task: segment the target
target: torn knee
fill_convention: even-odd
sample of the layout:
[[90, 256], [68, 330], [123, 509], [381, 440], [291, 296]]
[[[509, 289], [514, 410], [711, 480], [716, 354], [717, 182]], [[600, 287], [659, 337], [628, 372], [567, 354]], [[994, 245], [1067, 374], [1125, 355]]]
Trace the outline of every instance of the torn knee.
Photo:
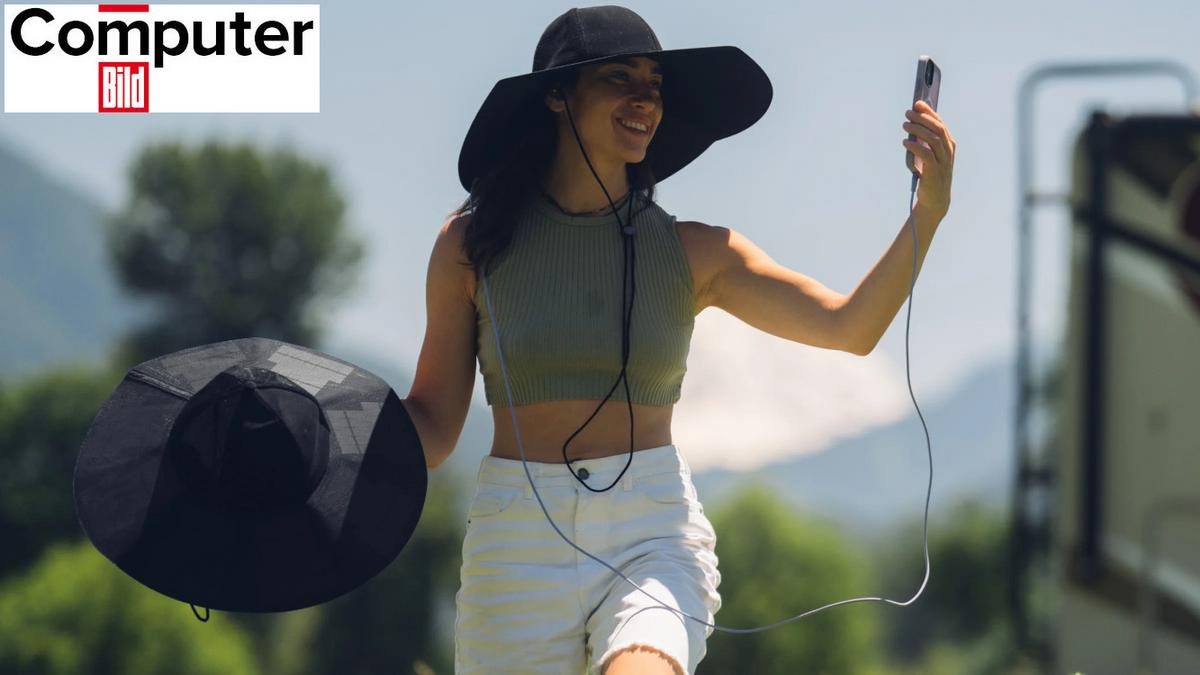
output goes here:
[[611, 654], [607, 660], [602, 664], [601, 671], [602, 675], [606, 674], [608, 668], [618, 655], [625, 653], [637, 651], [641, 651], [654, 654], [667, 661], [671, 666], [676, 675], [687, 675], [677, 660], [672, 656], [660, 649], [650, 645], [638, 643], [623, 648]]

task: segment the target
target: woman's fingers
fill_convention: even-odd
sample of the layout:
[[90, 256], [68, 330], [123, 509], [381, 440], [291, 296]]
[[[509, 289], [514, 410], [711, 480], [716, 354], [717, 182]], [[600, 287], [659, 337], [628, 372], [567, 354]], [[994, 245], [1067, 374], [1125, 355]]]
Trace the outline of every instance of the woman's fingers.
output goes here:
[[906, 111], [905, 115], [910, 121], [921, 124], [939, 133], [944, 135], [948, 132], [944, 123], [934, 110], [926, 108], [927, 112], [911, 110]]
[[[954, 137], [936, 110], [927, 101], [921, 100], [913, 104], [912, 108], [905, 111], [905, 122], [901, 128], [925, 143], [905, 141], [902, 145], [927, 160], [945, 163], [947, 167], [953, 165], [955, 144]], [[923, 149], [923, 154], [917, 151]]]
[[936, 155], [930, 149], [920, 142], [915, 141], [911, 141], [906, 138], [902, 140], [902, 145], [909, 150], [915, 155], [927, 161], [936, 161]]
[[924, 178], [933, 165], [937, 164], [937, 158], [929, 149], [919, 142], [906, 140], [901, 143], [907, 149], [919, 160], [915, 163], [917, 167], [917, 174], [922, 178]]
[[906, 122], [902, 126], [903, 129], [911, 133], [918, 138], [924, 140], [932, 148], [934, 153], [940, 161], [944, 158], [948, 150], [945, 146], [942, 138], [934, 132], [922, 125]]

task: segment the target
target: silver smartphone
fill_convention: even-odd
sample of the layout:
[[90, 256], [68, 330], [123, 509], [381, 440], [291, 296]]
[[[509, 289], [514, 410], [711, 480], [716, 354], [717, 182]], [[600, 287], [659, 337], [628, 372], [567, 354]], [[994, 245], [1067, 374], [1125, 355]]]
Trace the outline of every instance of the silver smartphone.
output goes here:
[[[918, 100], [925, 100], [936, 112], [941, 76], [940, 69], [929, 55], [923, 55], [919, 57], [913, 95], [913, 108]], [[911, 173], [917, 174], [922, 167], [918, 164], [921, 160], [910, 151], [906, 151], [906, 164]], [[916, 141], [929, 148], [927, 143], [910, 133], [907, 139], [911, 141]]]

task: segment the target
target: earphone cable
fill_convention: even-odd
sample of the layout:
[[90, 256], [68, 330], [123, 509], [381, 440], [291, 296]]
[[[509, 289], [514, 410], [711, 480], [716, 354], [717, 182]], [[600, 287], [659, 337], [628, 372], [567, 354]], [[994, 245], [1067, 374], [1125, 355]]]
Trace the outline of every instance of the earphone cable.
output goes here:
[[[499, 330], [491, 302], [486, 276], [482, 276], [488, 311], [491, 321], [507, 395], [510, 403], [509, 409], [523, 466], [532, 491], [551, 526], [560, 537], [577, 551], [606, 567], [657, 603], [661, 607], [720, 631], [737, 634], [744, 634], [764, 631], [832, 607], [858, 602], [873, 601], [885, 602], [897, 606], [906, 606], [912, 603], [921, 595], [929, 580], [931, 571], [928, 548], [928, 521], [929, 503], [932, 489], [933, 467], [931, 444], [927, 425], [913, 394], [909, 364], [910, 359], [908, 346], [911, 320], [912, 302], [917, 269], [917, 256], [919, 249], [919, 240], [916, 228], [916, 215], [913, 209], [913, 200], [916, 194], [919, 176], [913, 172], [909, 208], [909, 220], [913, 234], [913, 270], [909, 296], [906, 329], [905, 351], [906, 359], [906, 375], [909, 392], [924, 429], [929, 461], [929, 476], [924, 516], [924, 544], [925, 574], [921, 585], [911, 599], [904, 602], [881, 597], [865, 597], [848, 599], [828, 604], [792, 617], [769, 624], [750, 628], [735, 628], [722, 626], [709, 622], [667, 605], [608, 563], [580, 547], [563, 533], [551, 517], [536, 487], [528, 466], [515, 417], [512, 392], [503, 355]], [[632, 298], [630, 315], [625, 315], [623, 302], [624, 328], [623, 361], [628, 364], [628, 337], [632, 308]], [[628, 391], [628, 380], [626, 379], [626, 392], [630, 407], [631, 435], [630, 458], [620, 475], [606, 490], [610, 489], [618, 482], [630, 465], [633, 456], [632, 441], [632, 406]], [[601, 187], [609, 201], [613, 211], [620, 224], [620, 217], [601, 181]], [[622, 230], [631, 245], [632, 228], [622, 224]], [[595, 492], [605, 490], [596, 490], [585, 483], [572, 471], [573, 476], [591, 490]], [[583, 148], [576, 131], [576, 138], [582, 152]], [[624, 365], [619, 379], [625, 375]], [[563, 453], [566, 460], [565, 443]], [[636, 280], [632, 287], [636, 290]]]

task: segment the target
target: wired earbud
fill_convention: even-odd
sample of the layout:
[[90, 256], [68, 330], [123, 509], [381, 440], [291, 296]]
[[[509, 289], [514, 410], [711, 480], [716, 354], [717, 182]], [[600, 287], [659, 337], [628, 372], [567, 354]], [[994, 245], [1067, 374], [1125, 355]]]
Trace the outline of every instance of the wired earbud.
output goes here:
[[[908, 304], [908, 317], [906, 321], [906, 373], [909, 390], [925, 431], [930, 467], [925, 510], [924, 536], [925, 576], [921, 586], [911, 599], [902, 602], [880, 597], [861, 597], [835, 602], [771, 624], [750, 628], [730, 628], [711, 623], [667, 605], [608, 563], [580, 547], [563, 533], [551, 517], [535, 485], [526, 460], [513, 405], [513, 396], [501, 347], [499, 331], [491, 303], [486, 275], [482, 275], [483, 286], [504, 382], [510, 405], [509, 409], [523, 466], [533, 492], [549, 523], [559, 536], [577, 551], [606, 567], [650, 598], [661, 607], [720, 631], [741, 634], [760, 632], [835, 606], [864, 601], [878, 601], [900, 606], [908, 606], [921, 595], [930, 577], [930, 565], [928, 549], [928, 512], [932, 486], [933, 464], [928, 428], [913, 395], [909, 367], [908, 338], [919, 247], [915, 215], [910, 216], [913, 233], [913, 271]], [[636, 277], [630, 268], [635, 266], [634, 227], [632, 221], [632, 208], [636, 191], [629, 185], [629, 206], [626, 220], [622, 222], [618, 210], [587, 156], [566, 100], [558, 88], [551, 91], [563, 102], [575, 137], [584, 158], [604, 193], [620, 226], [625, 246], [625, 276], [631, 288], [628, 314], [625, 309], [625, 294], [623, 285], [622, 324], [622, 368], [617, 380], [597, 409], [563, 445], [563, 457], [569, 468], [570, 462], [566, 454], [566, 446], [595, 416], [612, 395], [617, 383], [625, 378], [625, 389], [630, 419], [630, 443], [629, 460], [613, 483], [602, 490], [594, 489], [583, 480], [588, 476], [578, 474], [572, 469], [569, 473], [592, 492], [605, 492], [617, 484], [633, 460], [633, 410], [626, 372], [629, 356], [629, 326], [631, 322], [633, 298], [636, 294]], [[919, 175], [914, 171], [912, 178], [909, 212], [912, 213]]]

